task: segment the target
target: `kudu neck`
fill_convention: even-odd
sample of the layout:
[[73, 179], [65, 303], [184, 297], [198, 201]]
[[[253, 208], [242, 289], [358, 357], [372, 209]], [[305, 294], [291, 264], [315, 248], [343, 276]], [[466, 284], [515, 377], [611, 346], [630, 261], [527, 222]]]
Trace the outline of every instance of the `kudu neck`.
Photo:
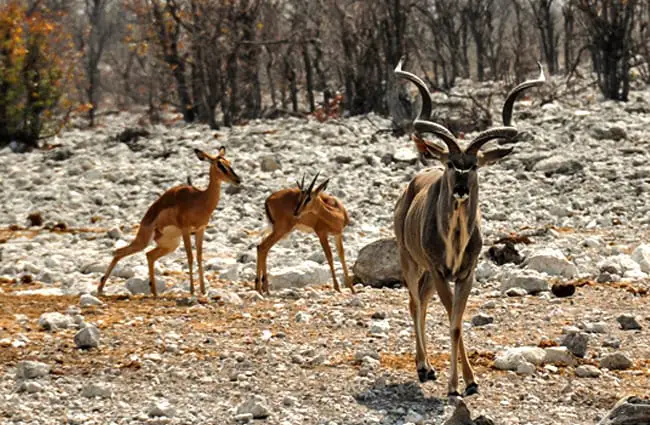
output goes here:
[[445, 180], [441, 186], [437, 204], [436, 206], [437, 210], [438, 228], [448, 230], [448, 224], [453, 216], [461, 220], [466, 221], [468, 230], [473, 230], [476, 220], [479, 202], [479, 196], [478, 185], [473, 185], [469, 191], [469, 196], [466, 200], [461, 202], [453, 197], [453, 190]]

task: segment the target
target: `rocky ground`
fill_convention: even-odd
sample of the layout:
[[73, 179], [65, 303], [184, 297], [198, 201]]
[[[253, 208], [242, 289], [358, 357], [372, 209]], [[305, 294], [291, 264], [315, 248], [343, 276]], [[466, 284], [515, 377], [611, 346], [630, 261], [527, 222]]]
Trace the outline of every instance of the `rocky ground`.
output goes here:
[[[411, 140], [372, 134], [390, 122], [374, 115], [324, 123], [294, 118], [254, 122], [214, 132], [203, 126], [148, 126], [148, 134], [124, 144], [117, 136], [126, 128], [135, 128], [140, 115], [126, 113], [105, 118], [96, 130], [70, 130], [50, 143], [49, 149], [18, 155], [6, 147], [0, 154], [0, 423], [13, 424], [211, 424], [255, 422], [273, 424], [441, 424], [454, 411], [445, 398], [449, 348], [448, 323], [435, 297], [427, 321], [431, 362], [440, 374], [438, 382], [418, 385], [414, 368], [414, 338], [404, 288], [357, 286], [358, 294], [332, 292], [328, 267], [315, 236], [297, 233], [277, 244], [269, 259], [272, 294], [264, 298], [251, 291], [255, 270], [255, 248], [265, 224], [263, 201], [272, 191], [292, 185], [303, 174], [330, 177], [329, 191], [345, 203], [352, 221], [345, 233], [347, 259], [360, 280], [378, 282], [396, 273], [391, 241], [368, 245], [392, 237], [392, 208], [404, 184], [421, 169]], [[474, 416], [485, 415], [498, 424], [595, 424], [624, 395], [648, 396], [650, 385], [650, 320], [647, 292], [650, 281], [650, 206], [649, 91], [634, 91], [628, 104], [604, 102], [590, 90], [539, 106], [539, 94], [516, 105], [515, 124], [528, 134], [508, 160], [480, 171], [485, 247], [465, 317], [465, 337], [481, 387], [481, 395], [464, 400]], [[130, 241], [148, 205], [164, 190], [191, 177], [197, 187], [207, 186], [207, 168], [191, 152], [195, 147], [214, 153], [221, 144], [244, 183], [239, 187], [224, 186], [221, 202], [214, 214], [204, 244], [208, 297], [189, 298], [186, 258], [181, 249], [158, 262], [157, 274], [167, 290], [159, 301], [139, 294], [147, 290], [145, 257], [140, 253], [122, 261], [107, 284], [108, 297], [98, 300], [91, 295], [114, 250]], [[568, 285], [576, 291], [568, 297], [550, 290], [553, 285]]]

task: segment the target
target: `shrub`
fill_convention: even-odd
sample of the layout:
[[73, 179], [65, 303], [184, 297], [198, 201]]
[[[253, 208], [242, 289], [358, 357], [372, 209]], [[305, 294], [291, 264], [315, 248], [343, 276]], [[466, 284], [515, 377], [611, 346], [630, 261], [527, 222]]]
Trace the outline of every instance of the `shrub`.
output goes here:
[[65, 33], [59, 25], [46, 17], [43, 11], [27, 10], [25, 4], [18, 0], [11, 0], [0, 7], [0, 147], [14, 141], [24, 144], [28, 148], [36, 147], [44, 129], [56, 127], [61, 121], [56, 119], [62, 107], [70, 106], [65, 97], [66, 82], [71, 76], [72, 67], [70, 57], [65, 56], [66, 38]]

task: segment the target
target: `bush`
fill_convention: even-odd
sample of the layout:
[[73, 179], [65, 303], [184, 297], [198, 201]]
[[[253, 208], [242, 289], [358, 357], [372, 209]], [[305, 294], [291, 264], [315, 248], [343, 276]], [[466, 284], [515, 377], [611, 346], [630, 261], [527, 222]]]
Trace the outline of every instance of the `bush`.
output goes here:
[[11, 0], [0, 7], [0, 124], [0, 147], [14, 141], [23, 144], [28, 148], [36, 147], [44, 129], [57, 126], [56, 116], [62, 106], [67, 106], [64, 94], [66, 80], [70, 77], [71, 63], [68, 58], [58, 52], [65, 51], [65, 32], [52, 20], [46, 18], [42, 11], [34, 10], [29, 11], [21, 1]]

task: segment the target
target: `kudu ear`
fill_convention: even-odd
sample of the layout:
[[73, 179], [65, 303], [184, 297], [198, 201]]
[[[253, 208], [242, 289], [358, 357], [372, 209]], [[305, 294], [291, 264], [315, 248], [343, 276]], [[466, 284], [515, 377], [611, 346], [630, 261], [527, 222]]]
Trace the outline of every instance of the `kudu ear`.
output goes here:
[[425, 143], [424, 146], [425, 150], [420, 152], [420, 157], [422, 161], [422, 157], [423, 158], [436, 160], [446, 164], [448, 157], [448, 152], [443, 148], [437, 145]]
[[226, 148], [223, 146], [222, 145], [219, 149], [219, 156], [225, 156], [226, 152]]
[[496, 148], [483, 152], [479, 152], [478, 157], [478, 166], [482, 167], [493, 164], [497, 162], [508, 155], [513, 151], [512, 147], [508, 148]]

